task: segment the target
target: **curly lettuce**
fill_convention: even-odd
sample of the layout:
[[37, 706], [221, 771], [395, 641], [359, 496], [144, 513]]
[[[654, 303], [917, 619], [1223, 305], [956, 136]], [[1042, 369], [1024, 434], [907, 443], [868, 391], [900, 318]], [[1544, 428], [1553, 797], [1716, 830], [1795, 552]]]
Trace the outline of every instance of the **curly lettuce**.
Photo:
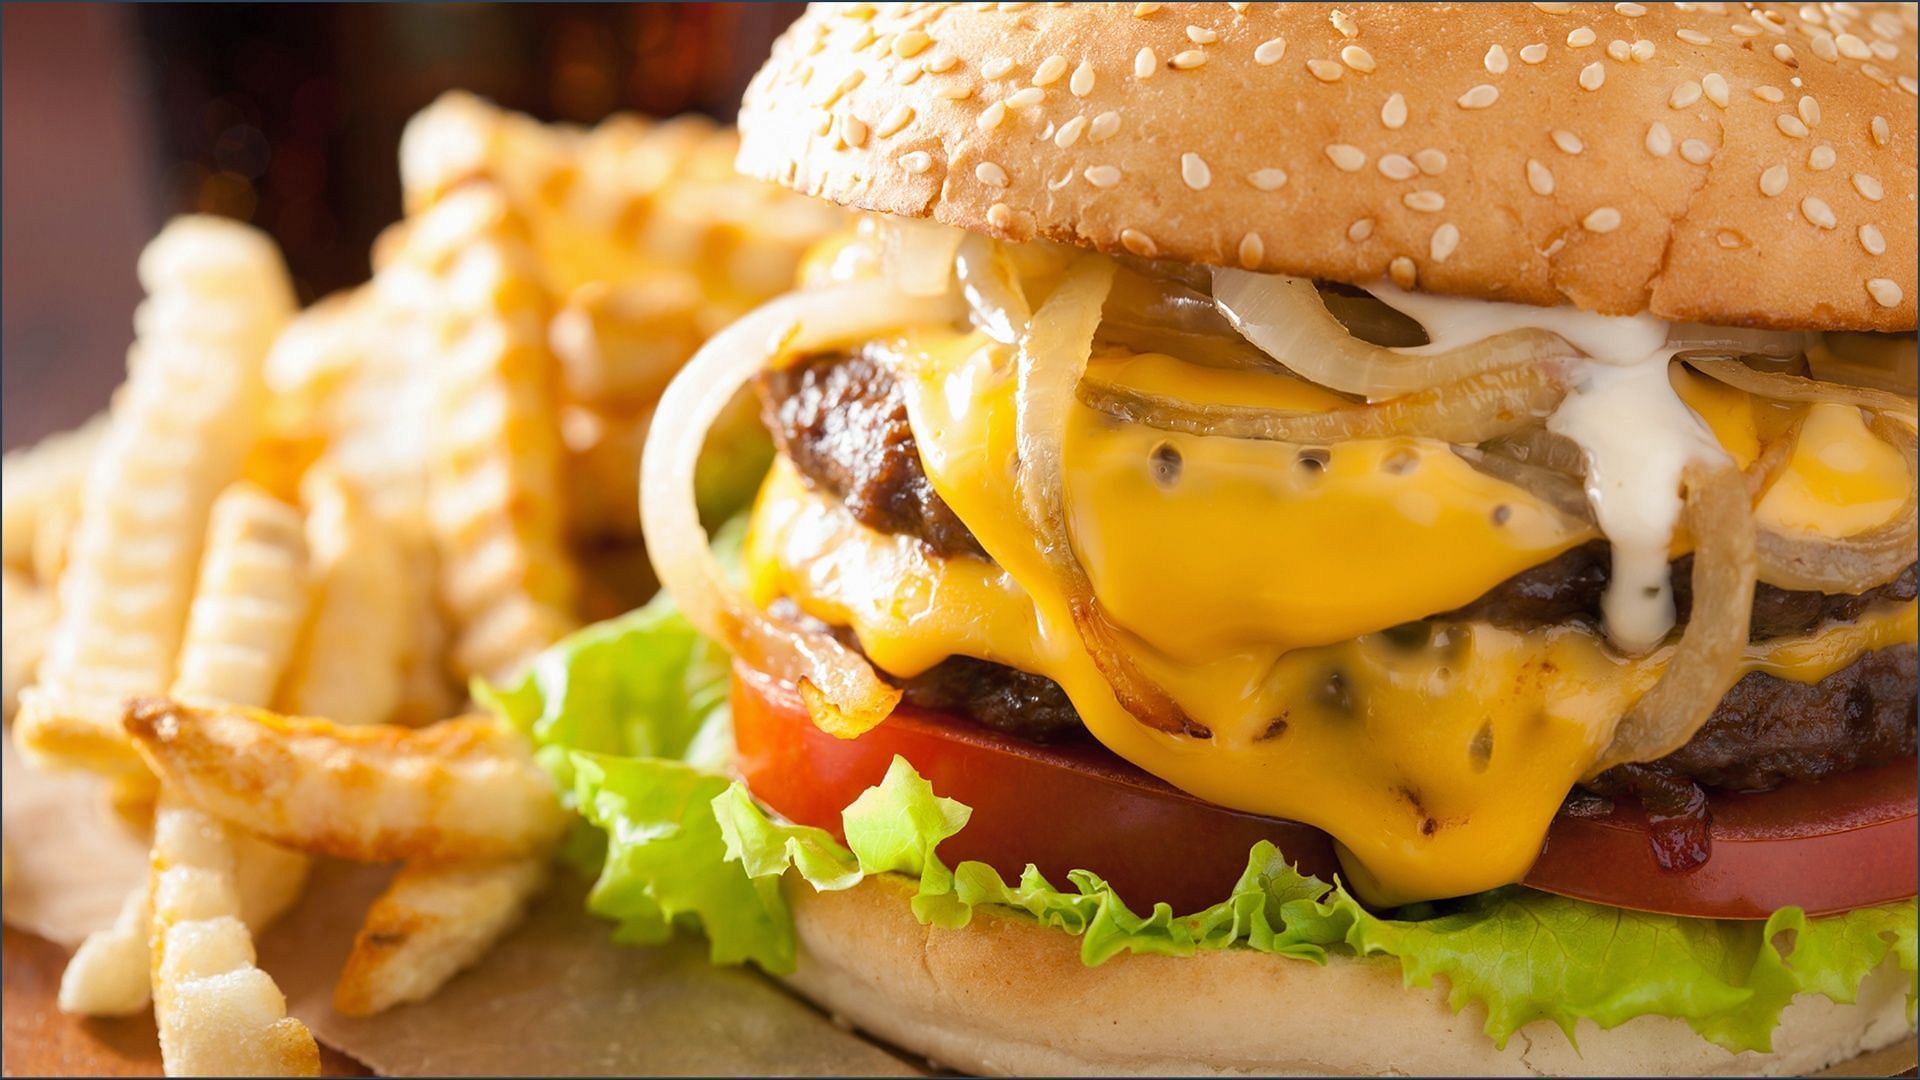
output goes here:
[[911, 907], [922, 923], [964, 927], [981, 907], [1015, 911], [1079, 939], [1083, 961], [1094, 966], [1122, 952], [1184, 955], [1237, 946], [1318, 964], [1336, 955], [1394, 957], [1410, 987], [1445, 979], [1451, 1007], [1484, 1006], [1486, 1034], [1501, 1045], [1530, 1021], [1551, 1020], [1572, 1038], [1579, 1019], [1610, 1028], [1642, 1014], [1675, 1017], [1729, 1051], [1767, 1050], [1781, 1010], [1800, 992], [1851, 1002], [1864, 978], [1891, 958], [1912, 978], [1916, 971], [1916, 904], [1910, 901], [1818, 918], [1785, 907], [1763, 922], [1698, 919], [1627, 911], [1514, 887], [1383, 917], [1365, 909], [1340, 885], [1302, 874], [1268, 843], [1257, 844], [1228, 896], [1201, 911], [1178, 916], [1164, 903], [1138, 914], [1098, 875], [1077, 870], [1059, 887], [1030, 866], [1012, 883], [984, 863], [942, 863], [937, 847], [966, 827], [969, 808], [939, 794], [902, 758], [842, 813], [844, 844], [826, 830], [778, 821], [723, 772], [730, 738], [727, 659], [662, 599], [627, 616], [583, 630], [545, 653], [516, 687], [478, 690], [479, 698], [529, 737], [598, 841], [576, 849], [597, 874], [588, 908], [616, 922], [622, 942], [656, 942], [680, 928], [705, 933], [716, 963], [751, 962], [773, 973], [791, 972], [795, 962], [792, 916], [778, 885], [790, 872], [822, 892], [850, 888], [871, 874], [898, 873], [918, 882]]

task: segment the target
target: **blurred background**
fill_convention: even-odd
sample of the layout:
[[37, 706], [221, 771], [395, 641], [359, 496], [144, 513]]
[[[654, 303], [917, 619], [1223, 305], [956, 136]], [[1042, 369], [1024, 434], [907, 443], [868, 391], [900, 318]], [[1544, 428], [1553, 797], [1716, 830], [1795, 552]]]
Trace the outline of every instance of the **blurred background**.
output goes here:
[[197, 210], [250, 220], [279, 239], [304, 302], [367, 278], [369, 247], [378, 230], [401, 217], [396, 145], [406, 119], [446, 89], [464, 88], [542, 119], [590, 123], [621, 109], [663, 117], [693, 110], [726, 121], [774, 39], [805, 5], [773, 4], [4, 5], [0, 11], [0, 410], [0, 439], [9, 449], [74, 424], [101, 408], [121, 376], [139, 291], [134, 266], [140, 248], [171, 214]]

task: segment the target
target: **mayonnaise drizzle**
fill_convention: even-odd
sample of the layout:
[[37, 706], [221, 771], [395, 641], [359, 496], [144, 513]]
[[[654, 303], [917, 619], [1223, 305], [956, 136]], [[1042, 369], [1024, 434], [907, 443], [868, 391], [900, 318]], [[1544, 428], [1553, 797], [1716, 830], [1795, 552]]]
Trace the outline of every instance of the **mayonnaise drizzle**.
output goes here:
[[1705, 424], [1678, 396], [1668, 379], [1668, 363], [1678, 349], [1668, 345], [1672, 325], [1651, 315], [1605, 316], [1565, 306], [1552, 308], [1414, 293], [1383, 283], [1367, 287], [1369, 293], [1423, 325], [1431, 344], [1397, 351], [1412, 355], [1458, 348], [1516, 328], [1540, 328], [1556, 334], [1583, 356], [1573, 370], [1571, 391], [1546, 426], [1582, 447], [1587, 463], [1586, 493], [1600, 529], [1612, 544], [1612, 573], [1601, 605], [1608, 635], [1621, 649], [1640, 653], [1655, 647], [1676, 623], [1668, 555], [1682, 506], [1681, 475], [1691, 462], [1722, 463], [1727, 456]]

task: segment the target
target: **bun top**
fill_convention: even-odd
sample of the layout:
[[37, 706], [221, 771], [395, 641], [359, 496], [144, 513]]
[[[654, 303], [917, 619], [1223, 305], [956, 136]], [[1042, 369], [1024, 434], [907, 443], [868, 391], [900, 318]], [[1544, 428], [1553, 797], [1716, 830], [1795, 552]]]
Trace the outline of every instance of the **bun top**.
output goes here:
[[842, 204], [937, 221], [1014, 240], [1042, 237], [1113, 251], [1361, 283], [1383, 280], [1440, 293], [1779, 329], [1913, 330], [1916, 320], [1916, 10], [1908, 4], [1572, 4], [816, 4], [779, 39], [740, 111], [742, 170]]

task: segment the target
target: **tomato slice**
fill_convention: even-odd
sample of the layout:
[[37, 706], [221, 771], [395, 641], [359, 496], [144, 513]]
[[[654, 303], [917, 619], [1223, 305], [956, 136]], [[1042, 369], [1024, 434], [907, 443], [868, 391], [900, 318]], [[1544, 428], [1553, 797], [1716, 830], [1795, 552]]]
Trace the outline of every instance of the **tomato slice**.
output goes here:
[[[986, 861], [1011, 881], [1030, 861], [1061, 888], [1070, 869], [1088, 869], [1108, 880], [1137, 911], [1163, 900], [1183, 914], [1221, 900], [1244, 869], [1249, 847], [1269, 839], [1305, 872], [1329, 880], [1339, 869], [1328, 834], [1302, 823], [1237, 812], [1202, 801], [1126, 763], [1096, 745], [1039, 746], [933, 711], [904, 707], [858, 739], [842, 740], [816, 729], [791, 685], [737, 664], [732, 695], [738, 767], [754, 796], [789, 819], [841, 835], [841, 810], [881, 779], [895, 754], [905, 757], [941, 794], [960, 800], [974, 810], [967, 827], [940, 847], [943, 858]], [[1559, 815], [1526, 885], [1617, 907], [1710, 918], [1759, 919], [1788, 904], [1823, 914], [1913, 897], [1917, 887], [1915, 762], [1907, 761], [1766, 793], [1712, 796], [1712, 854], [1705, 864], [1686, 872], [1663, 871], [1654, 859], [1645, 816], [1631, 799], [1598, 816]]]

